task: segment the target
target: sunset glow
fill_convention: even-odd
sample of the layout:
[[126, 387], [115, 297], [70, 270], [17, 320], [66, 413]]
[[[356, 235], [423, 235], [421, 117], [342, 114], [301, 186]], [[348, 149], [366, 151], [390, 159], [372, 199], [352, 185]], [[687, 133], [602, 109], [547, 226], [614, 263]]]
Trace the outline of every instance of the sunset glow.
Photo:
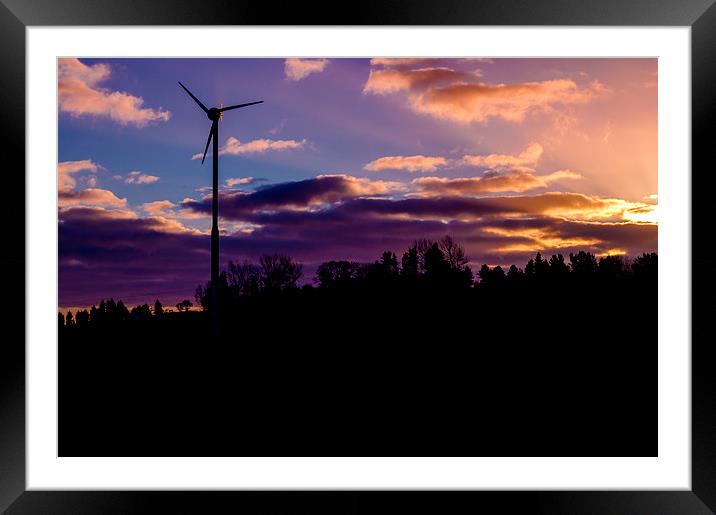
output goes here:
[[320, 263], [331, 259], [371, 263], [385, 250], [403, 252], [416, 238], [439, 238], [448, 233], [463, 245], [475, 270], [483, 263], [522, 266], [534, 253], [553, 254], [587, 250], [598, 256], [631, 255], [657, 251], [658, 212], [657, 153], [657, 59], [429, 59], [419, 58], [331, 59], [309, 59], [58, 59], [59, 159], [57, 168], [59, 225], [59, 306], [89, 306], [110, 295], [132, 305], [161, 299], [167, 306], [193, 296], [194, 288], [208, 279], [211, 212], [211, 159], [200, 165], [210, 123], [177, 85], [179, 79], [209, 105], [265, 100], [261, 105], [222, 118], [219, 146], [220, 166], [221, 265], [278, 251], [303, 263], [307, 283]]

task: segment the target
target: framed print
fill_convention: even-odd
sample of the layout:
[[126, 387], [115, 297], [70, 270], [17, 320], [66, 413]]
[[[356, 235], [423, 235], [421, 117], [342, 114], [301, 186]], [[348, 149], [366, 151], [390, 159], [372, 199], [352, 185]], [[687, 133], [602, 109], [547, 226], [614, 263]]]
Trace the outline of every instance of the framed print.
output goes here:
[[12, 513], [218, 510], [221, 503], [271, 511], [302, 509], [361, 510], [388, 503], [403, 506], [509, 505], [541, 512], [707, 513], [716, 506], [709, 318], [714, 264], [706, 222], [708, 130], [713, 118], [713, 32], [716, 11], [711, 2], [688, 2], [678, 8], [649, 0], [625, 6], [518, 2], [512, 4], [370, 5], [348, 20], [326, 15], [319, 23], [290, 9], [274, 12], [219, 3], [200, 13], [184, 2], [135, 7], [5, 1], [2, 8], [5, 112], [3, 134], [12, 162], [9, 192], [25, 191], [24, 207], [7, 203], [8, 251], [3, 258], [10, 279], [7, 314], [24, 307], [25, 329], [3, 345], [3, 507]]

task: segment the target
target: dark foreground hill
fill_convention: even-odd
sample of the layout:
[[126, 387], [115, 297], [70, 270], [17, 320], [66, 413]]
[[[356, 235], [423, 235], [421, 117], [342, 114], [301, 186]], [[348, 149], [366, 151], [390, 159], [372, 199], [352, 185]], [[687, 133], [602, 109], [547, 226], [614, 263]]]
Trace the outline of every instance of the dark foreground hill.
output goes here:
[[62, 456], [136, 456], [359, 455], [524, 456], [654, 456], [657, 452], [657, 296], [655, 268], [651, 274], [568, 274], [540, 279], [491, 277], [487, 271], [481, 283], [470, 287], [426, 281], [352, 281], [234, 298], [223, 314], [221, 337], [212, 339], [207, 312], [186, 312], [61, 328], [59, 343], [59, 449]]

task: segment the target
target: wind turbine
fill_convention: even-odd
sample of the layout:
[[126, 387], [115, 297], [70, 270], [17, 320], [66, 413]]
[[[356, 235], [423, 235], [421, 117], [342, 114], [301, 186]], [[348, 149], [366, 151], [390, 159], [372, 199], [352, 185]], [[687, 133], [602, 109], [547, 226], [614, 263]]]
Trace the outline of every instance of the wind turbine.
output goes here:
[[206, 114], [212, 123], [202, 160], [202, 166], [213, 137], [213, 183], [212, 208], [211, 253], [211, 277], [210, 310], [214, 332], [218, 333], [218, 300], [217, 289], [219, 273], [219, 242], [218, 217], [218, 126], [224, 112], [261, 103], [264, 101], [258, 101], [218, 108], [214, 107], [209, 109], [179, 81], [178, 83]]

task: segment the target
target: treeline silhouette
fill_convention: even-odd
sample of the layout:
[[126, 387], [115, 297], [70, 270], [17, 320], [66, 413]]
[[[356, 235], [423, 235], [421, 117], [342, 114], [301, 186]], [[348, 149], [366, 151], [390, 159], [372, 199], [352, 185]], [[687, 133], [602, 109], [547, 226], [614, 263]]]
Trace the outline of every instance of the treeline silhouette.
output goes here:
[[[217, 285], [198, 285], [194, 296], [167, 310], [159, 301], [130, 308], [112, 299], [59, 319], [59, 455], [298, 455], [336, 455], [341, 452], [399, 455], [545, 456], [652, 456], [657, 451], [657, 254], [651, 253], [632, 258], [579, 252], [545, 257], [538, 253], [520, 268], [483, 265], [474, 271], [462, 246], [448, 236], [438, 241], [417, 240], [400, 255], [387, 250], [374, 262], [326, 261], [307, 282], [302, 265], [286, 255], [265, 255], [256, 262], [229, 263]], [[212, 339], [206, 301], [217, 286], [221, 305], [221, 337]]]
[[[386, 251], [373, 263], [367, 264], [344, 260], [332, 260], [323, 263], [318, 267], [312, 284], [299, 285], [303, 274], [303, 266], [288, 256], [278, 254], [261, 256], [257, 264], [247, 261], [240, 263], [229, 262], [228, 269], [220, 274], [218, 287], [220, 303], [224, 316], [239, 315], [234, 310], [247, 300], [263, 296], [271, 298], [290, 292], [294, 295], [299, 291], [306, 293], [316, 288], [331, 292], [346, 290], [362, 292], [392, 290], [464, 290], [472, 288], [493, 293], [499, 288], [520, 288], [561, 287], [568, 283], [586, 287], [597, 283], [612, 286], [620, 282], [656, 283], [659, 258], [656, 253], [645, 253], [631, 260], [621, 255], [596, 256], [589, 252], [570, 253], [567, 261], [562, 254], [555, 254], [546, 260], [539, 252], [521, 268], [513, 264], [505, 271], [502, 267], [483, 264], [475, 275], [468, 265], [469, 259], [461, 245], [448, 235], [437, 242], [426, 239], [417, 240], [402, 255], [400, 262], [394, 252]], [[166, 310], [157, 298], [152, 308], [147, 304], [138, 305], [129, 310], [120, 299], [117, 303], [111, 298], [89, 309], [58, 314], [60, 327], [114, 324], [126, 321], [146, 321], [153, 316], [160, 317], [174, 310]], [[196, 288], [195, 301], [204, 310], [208, 310], [211, 286], [209, 282]], [[188, 298], [174, 305], [177, 312], [188, 312], [194, 305]]]

